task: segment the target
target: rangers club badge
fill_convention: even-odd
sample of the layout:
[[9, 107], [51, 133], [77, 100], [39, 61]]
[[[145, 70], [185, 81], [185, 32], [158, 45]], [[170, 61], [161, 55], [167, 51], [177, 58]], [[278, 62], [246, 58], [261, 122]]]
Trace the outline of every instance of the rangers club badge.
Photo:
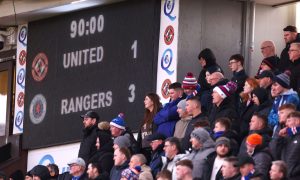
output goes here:
[[30, 119], [33, 124], [38, 124], [42, 122], [43, 121], [46, 114], [47, 105], [45, 97], [41, 94], [36, 94], [38, 95], [35, 95], [30, 104], [29, 113]]

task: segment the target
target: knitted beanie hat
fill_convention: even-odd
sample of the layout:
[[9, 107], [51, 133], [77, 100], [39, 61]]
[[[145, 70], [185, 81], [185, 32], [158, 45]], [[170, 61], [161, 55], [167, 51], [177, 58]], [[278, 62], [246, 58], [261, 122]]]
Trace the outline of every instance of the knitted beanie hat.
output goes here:
[[186, 99], [184, 99], [180, 101], [177, 105], [177, 107], [183, 110], [184, 111], [186, 111]]
[[126, 129], [125, 126], [124, 114], [122, 113], [119, 114], [119, 115], [110, 122], [110, 125], [117, 127], [117, 128], [125, 130]]
[[268, 66], [273, 70], [277, 69], [277, 59], [273, 56], [269, 57], [268, 57], [264, 59], [263, 59], [262, 63], [266, 64]]
[[233, 94], [236, 90], [237, 88], [237, 84], [235, 82], [231, 81], [230, 81], [225, 85], [218, 86], [213, 89], [213, 91], [217, 92], [220, 96], [224, 99], [229, 96]]
[[263, 141], [262, 136], [256, 133], [249, 135], [246, 140], [247, 143], [251, 145], [261, 145]]
[[290, 72], [288, 71], [285, 72], [280, 74], [276, 76], [275, 77], [274, 81], [281, 85], [283, 87], [289, 89], [290, 87]]
[[218, 147], [220, 145], [226, 145], [229, 149], [230, 147], [230, 140], [228, 138], [224, 137], [219, 137], [216, 141], [216, 147]]
[[128, 136], [124, 135], [126, 136], [119, 136], [114, 139], [114, 144], [117, 144], [119, 147], [120, 148], [124, 147], [129, 148], [131, 146], [130, 142], [130, 138], [129, 140]]
[[197, 81], [197, 80], [194, 75], [190, 72], [188, 72], [184, 79], [182, 83], [182, 88], [185, 89], [189, 89], [194, 90], [196, 89]]

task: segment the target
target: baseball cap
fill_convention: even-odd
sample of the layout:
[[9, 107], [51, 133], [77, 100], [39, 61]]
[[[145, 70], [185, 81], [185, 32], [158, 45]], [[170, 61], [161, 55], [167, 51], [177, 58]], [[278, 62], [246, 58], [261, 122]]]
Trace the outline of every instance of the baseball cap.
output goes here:
[[274, 73], [273, 72], [268, 70], [265, 70], [261, 72], [262, 73], [258, 75], [257, 78], [257, 79], [261, 79], [267, 77], [272, 78], [270, 79], [274, 79]]
[[86, 166], [86, 164], [84, 160], [82, 158], [78, 157], [78, 158], [73, 159], [68, 163], [69, 167], [70, 165], [74, 164], [84, 167]]
[[96, 118], [98, 120], [99, 119], [99, 115], [94, 111], [89, 111], [85, 114], [80, 116], [82, 118]]

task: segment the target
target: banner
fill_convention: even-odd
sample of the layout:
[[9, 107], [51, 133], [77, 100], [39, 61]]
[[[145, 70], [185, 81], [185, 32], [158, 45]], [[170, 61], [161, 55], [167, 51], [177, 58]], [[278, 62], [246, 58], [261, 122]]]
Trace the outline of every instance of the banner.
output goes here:
[[34, 150], [29, 151], [28, 154], [27, 167], [27, 171], [31, 170], [34, 166], [39, 165], [45, 165], [45, 166], [51, 163], [58, 165], [60, 174], [64, 172], [69, 171], [68, 161], [69, 163], [72, 159], [77, 158], [80, 145], [80, 143], [72, 143], [74, 144], [69, 144], [65, 145], [46, 148]]
[[27, 24], [23, 24], [25, 25], [20, 25], [18, 28], [17, 53], [16, 58], [17, 56], [16, 63], [16, 78], [15, 83], [16, 81], [15, 94], [15, 104], [14, 119], [13, 134], [18, 134], [23, 133], [24, 110], [25, 85], [26, 69], [27, 46], [27, 42], [28, 28]]
[[162, 0], [161, 5], [161, 20], [160, 25], [159, 48], [158, 58], [157, 71], [157, 83], [156, 90], [157, 94], [161, 97], [161, 103], [167, 103], [169, 98], [168, 90], [168, 86], [172, 83], [176, 82], [177, 76], [177, 56], [178, 34], [178, 29], [179, 7], [179, 0]]

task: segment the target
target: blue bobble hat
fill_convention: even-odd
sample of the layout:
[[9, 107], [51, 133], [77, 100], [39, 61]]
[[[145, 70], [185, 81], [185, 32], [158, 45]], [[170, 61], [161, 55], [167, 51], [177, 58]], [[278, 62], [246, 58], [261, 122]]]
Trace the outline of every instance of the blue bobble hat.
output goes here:
[[121, 113], [119, 115], [110, 122], [110, 125], [117, 127], [117, 128], [125, 130], [125, 124], [124, 115], [125, 114]]

